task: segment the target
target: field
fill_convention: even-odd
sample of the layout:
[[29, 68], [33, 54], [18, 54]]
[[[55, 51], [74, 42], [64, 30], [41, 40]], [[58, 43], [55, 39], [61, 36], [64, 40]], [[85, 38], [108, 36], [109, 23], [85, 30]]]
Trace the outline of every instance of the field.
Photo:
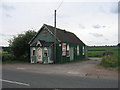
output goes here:
[[116, 56], [118, 56], [118, 47], [116, 46], [113, 47], [103, 46], [96, 47], [98, 46], [94, 47], [89, 47], [88, 50], [88, 56], [91, 57], [102, 57], [103, 55], [106, 51], [110, 52], [114, 52], [112, 53]]
[[119, 72], [120, 70], [119, 66], [120, 62], [120, 47], [115, 46], [113, 47], [114, 46], [109, 47], [111, 46], [107, 47], [103, 46], [104, 47], [100, 46], [102, 47], [89, 47], [88, 50], [88, 56], [91, 57], [102, 57], [102, 61], [101, 61], [100, 65], [106, 67], [113, 67], [118, 68]]

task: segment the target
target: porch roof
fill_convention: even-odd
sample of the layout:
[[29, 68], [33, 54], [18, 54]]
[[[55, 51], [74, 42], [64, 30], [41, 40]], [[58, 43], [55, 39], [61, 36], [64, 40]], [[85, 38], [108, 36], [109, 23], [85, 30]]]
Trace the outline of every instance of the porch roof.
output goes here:
[[[55, 43], [53, 42], [46, 42], [42, 40], [39, 40], [42, 46], [40, 47], [49, 47], [53, 45]], [[31, 44], [31, 47], [39, 47], [40, 45], [38, 43], [38, 46], [36, 41], [35, 43]]]

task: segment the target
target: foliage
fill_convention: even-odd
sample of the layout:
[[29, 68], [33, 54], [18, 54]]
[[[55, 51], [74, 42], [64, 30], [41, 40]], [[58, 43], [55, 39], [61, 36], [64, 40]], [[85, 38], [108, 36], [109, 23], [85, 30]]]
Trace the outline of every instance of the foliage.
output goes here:
[[113, 55], [105, 55], [102, 59], [101, 63], [99, 64], [105, 67], [117, 67], [118, 65], [118, 61], [116, 57], [115, 59]]
[[22, 63], [20, 64], [29, 63], [27, 61], [23, 60], [22, 61], [18, 60], [8, 60], [1, 63], [4, 64], [19, 64]]
[[11, 48], [9, 47], [2, 47], [2, 51], [5, 52], [10, 53], [11, 52]]
[[103, 53], [103, 56], [113, 55], [113, 52], [111, 51], [107, 51]]
[[120, 43], [118, 43], [119, 48], [120, 47]]
[[35, 31], [30, 30], [28, 31], [27, 31], [23, 34], [18, 34], [18, 36], [14, 36], [10, 41], [9, 39], [9, 45], [11, 49], [14, 56], [18, 59], [19, 57], [19, 59], [22, 58], [29, 57], [29, 43], [28, 45], [29, 42], [33, 37], [36, 33]]
[[14, 60], [15, 58], [15, 56], [13, 54], [9, 53], [3, 53], [2, 56], [2, 60], [3, 62], [9, 60]]
[[116, 46], [102, 46], [104, 47], [101, 46], [99, 47], [92, 47], [88, 48], [88, 56], [93, 56], [91, 57], [97, 56], [102, 57], [102, 61], [101, 61], [100, 65], [106, 67], [113, 67], [118, 68], [118, 71], [120, 71], [120, 66], [119, 68], [120, 62], [120, 47]]

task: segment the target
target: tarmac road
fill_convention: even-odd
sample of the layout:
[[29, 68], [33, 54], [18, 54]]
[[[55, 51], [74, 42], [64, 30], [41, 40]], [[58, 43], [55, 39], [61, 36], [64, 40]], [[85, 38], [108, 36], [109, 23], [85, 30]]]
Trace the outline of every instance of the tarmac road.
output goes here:
[[5, 88], [118, 88], [118, 80], [116, 79], [111, 79], [95, 78], [83, 77], [71, 75], [65, 75], [53, 74], [41, 73], [27, 72], [23, 70], [19, 70], [5, 69], [3, 67], [3, 73], [2, 78], [1, 82], [2, 80], [2, 87]]

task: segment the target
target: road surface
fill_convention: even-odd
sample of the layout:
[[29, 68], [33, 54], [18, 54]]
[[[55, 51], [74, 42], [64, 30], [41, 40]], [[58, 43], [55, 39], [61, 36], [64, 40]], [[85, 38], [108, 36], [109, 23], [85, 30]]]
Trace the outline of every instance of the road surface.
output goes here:
[[112, 79], [114, 78], [110, 79], [96, 78], [83, 77], [71, 75], [53, 74], [54, 73], [49, 74], [45, 73], [38, 73], [21, 70], [4, 69], [3, 67], [2, 84], [3, 88], [117, 88], [118, 86], [118, 80], [116, 79]]

